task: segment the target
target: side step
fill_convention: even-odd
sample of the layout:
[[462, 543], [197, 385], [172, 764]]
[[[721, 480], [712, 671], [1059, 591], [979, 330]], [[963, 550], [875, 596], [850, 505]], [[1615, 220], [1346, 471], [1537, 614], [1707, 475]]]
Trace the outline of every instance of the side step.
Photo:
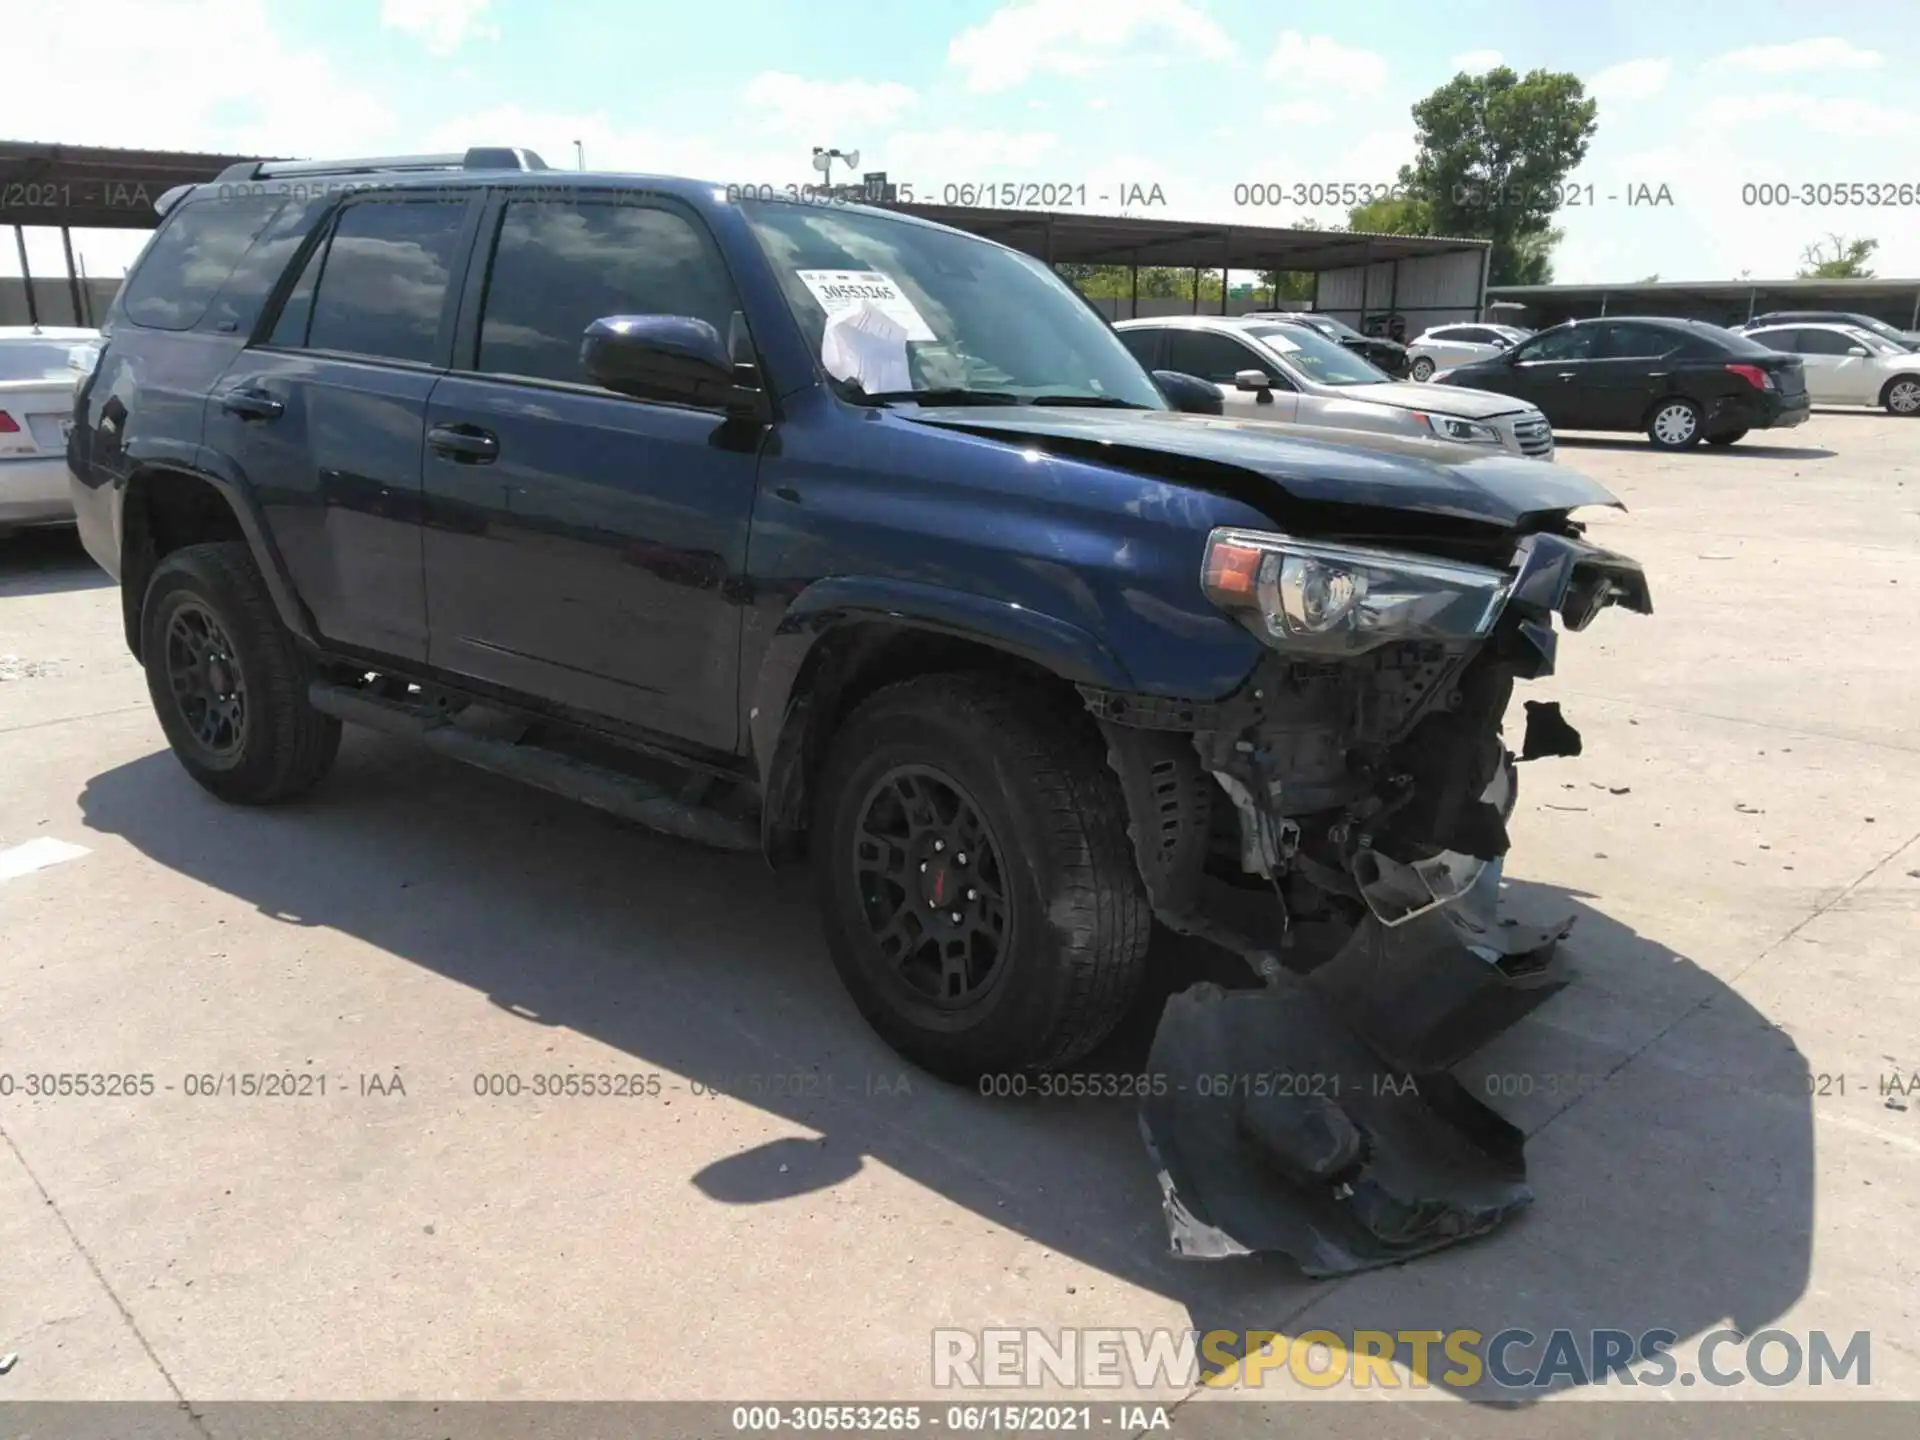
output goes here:
[[518, 780], [633, 821], [661, 833], [726, 850], [753, 851], [761, 846], [757, 827], [713, 809], [687, 803], [645, 780], [533, 745], [522, 744], [476, 732], [456, 724], [453, 712], [378, 699], [345, 687], [317, 681], [309, 686], [308, 699], [315, 709], [349, 723], [417, 740], [428, 748], [490, 772]]

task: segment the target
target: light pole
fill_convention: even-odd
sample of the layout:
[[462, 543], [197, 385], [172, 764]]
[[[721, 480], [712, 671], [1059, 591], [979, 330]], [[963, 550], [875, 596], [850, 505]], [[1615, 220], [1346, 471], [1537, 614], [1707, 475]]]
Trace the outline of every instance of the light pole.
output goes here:
[[584, 172], [584, 149], [582, 140], [576, 139], [572, 142], [576, 152], [576, 169]]
[[844, 151], [839, 149], [814, 146], [812, 152], [812, 164], [831, 184], [831, 168], [834, 161], [839, 160], [847, 164], [850, 172], [857, 168], [860, 158], [860, 153], [857, 149]]

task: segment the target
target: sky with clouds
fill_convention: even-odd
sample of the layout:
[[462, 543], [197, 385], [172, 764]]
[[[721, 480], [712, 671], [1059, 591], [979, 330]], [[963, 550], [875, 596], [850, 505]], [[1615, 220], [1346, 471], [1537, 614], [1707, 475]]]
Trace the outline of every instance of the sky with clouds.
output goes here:
[[[1389, 183], [1414, 150], [1410, 105], [1461, 69], [1545, 67], [1579, 74], [1599, 103], [1599, 133], [1574, 182], [1592, 186], [1593, 204], [1563, 211], [1555, 277], [1566, 282], [1790, 275], [1804, 246], [1831, 233], [1878, 238], [1880, 276], [1920, 276], [1920, 203], [1888, 208], [1751, 205], [1744, 185], [1920, 181], [1920, 110], [1912, 63], [1920, 21], [1915, 0], [1831, 0], [1819, 6], [1763, 0], [1581, 0], [1371, 0], [1275, 5], [1259, 0], [742, 0], [720, 6], [645, 0], [90, 0], [86, 5], [19, 5], [9, 19], [0, 137], [17, 140], [308, 156], [404, 153], [512, 143], [571, 165], [578, 140], [590, 168], [649, 170], [741, 183], [807, 183], [812, 146], [859, 148], [863, 165], [931, 194], [950, 184], [1031, 180], [1087, 187], [1089, 209], [1117, 210], [1121, 185], [1159, 186], [1167, 204], [1139, 214], [1256, 223], [1341, 222], [1338, 207], [1235, 207], [1236, 184]], [[134, 257], [140, 236], [77, 232], [90, 273], [115, 273]], [[61, 271], [58, 232], [27, 232], [36, 274]], [[1670, 193], [1671, 205], [1628, 205], [1641, 186]], [[0, 273], [18, 274], [13, 244], [0, 245]]]

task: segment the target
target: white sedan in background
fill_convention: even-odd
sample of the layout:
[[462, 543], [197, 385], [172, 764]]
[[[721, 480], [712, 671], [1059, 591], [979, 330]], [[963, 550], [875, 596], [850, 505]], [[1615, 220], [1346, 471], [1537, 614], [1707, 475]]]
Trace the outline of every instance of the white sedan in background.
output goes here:
[[1798, 323], [1743, 330], [1747, 338], [1778, 352], [1800, 356], [1810, 401], [1818, 403], [1883, 407], [1894, 415], [1920, 416], [1920, 356], [1864, 329], [1832, 323]]
[[79, 328], [31, 326], [0, 327], [0, 537], [17, 528], [73, 524], [74, 518], [69, 488], [66, 448], [77, 384], [91, 369], [100, 345], [98, 330]]
[[1421, 383], [1429, 380], [1435, 372], [1490, 358], [1526, 338], [1534, 332], [1505, 325], [1481, 323], [1455, 323], [1431, 328], [1408, 343], [1410, 378]]

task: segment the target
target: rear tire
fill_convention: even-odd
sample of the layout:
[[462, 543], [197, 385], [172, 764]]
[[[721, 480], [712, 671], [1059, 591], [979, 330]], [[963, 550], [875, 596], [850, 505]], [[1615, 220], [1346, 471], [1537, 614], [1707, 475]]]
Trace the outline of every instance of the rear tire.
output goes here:
[[811, 844], [817, 888], [831, 956], [855, 1003], [875, 1030], [903, 1057], [942, 1078], [964, 1084], [990, 1074], [1037, 1072], [1064, 1066], [1086, 1054], [1112, 1031], [1141, 988], [1152, 915], [1134, 864], [1123, 797], [1084, 712], [1030, 687], [987, 674], [944, 674], [884, 688], [861, 705], [835, 736], [817, 794]]
[[1737, 430], [1718, 433], [1706, 436], [1706, 443], [1717, 446], [1728, 446], [1737, 442], [1749, 433], [1747, 429], [1743, 428]]
[[1656, 448], [1670, 450], [1690, 448], [1702, 439], [1703, 423], [1701, 411], [1693, 401], [1675, 397], [1658, 402], [1651, 412], [1647, 424], [1647, 435]]
[[1434, 373], [1436, 368], [1435, 362], [1429, 357], [1421, 356], [1413, 361], [1410, 371], [1410, 378], [1417, 382], [1424, 383], [1428, 381]]
[[142, 655], [153, 706], [177, 759], [193, 779], [223, 801], [259, 806], [289, 799], [314, 787], [332, 767], [341, 737], [340, 722], [313, 709], [306, 697], [312, 669], [279, 618], [256, 563], [244, 542], [223, 542], [187, 546], [164, 557], [151, 578], [142, 609]]
[[1892, 379], [1882, 391], [1882, 403], [1889, 413], [1905, 417], [1920, 415], [1920, 376], [1900, 375]]

